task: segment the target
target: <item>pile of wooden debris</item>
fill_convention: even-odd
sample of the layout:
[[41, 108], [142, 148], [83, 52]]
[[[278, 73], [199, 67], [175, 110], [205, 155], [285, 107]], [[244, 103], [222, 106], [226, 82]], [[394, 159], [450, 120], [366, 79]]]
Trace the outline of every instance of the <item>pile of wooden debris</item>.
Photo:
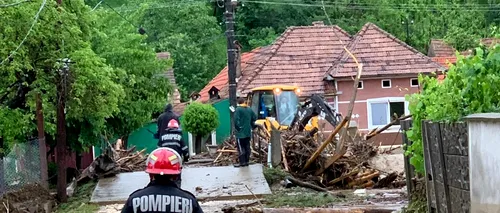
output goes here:
[[[304, 180], [317, 186], [325, 189], [354, 188], [383, 188], [402, 187], [404, 183], [402, 175], [397, 173], [385, 173], [370, 166], [370, 160], [378, 154], [378, 147], [365, 138], [373, 133], [362, 136], [356, 128], [342, 128], [338, 127], [335, 132], [341, 132], [343, 139], [336, 139], [331, 135], [326, 141], [320, 142], [308, 132], [282, 131], [280, 135], [281, 139], [281, 167], [292, 175], [297, 179]], [[252, 161], [262, 163], [267, 162], [267, 153], [268, 141], [272, 141], [269, 135], [258, 131], [254, 136], [254, 142], [252, 145]], [[237, 153], [236, 144], [234, 139], [228, 139], [223, 144], [216, 159], [213, 161], [216, 166], [229, 165], [237, 162]]]
[[144, 171], [145, 169], [147, 157], [146, 152], [145, 154], [146, 148], [140, 151], [136, 151], [134, 146], [128, 149], [123, 149], [123, 144], [119, 142], [115, 144], [115, 147], [109, 146], [104, 153], [99, 156], [92, 162], [90, 166], [85, 169], [77, 180], [78, 183], [85, 182], [89, 180], [94, 180], [99, 179], [105, 177], [112, 176], [122, 172]]

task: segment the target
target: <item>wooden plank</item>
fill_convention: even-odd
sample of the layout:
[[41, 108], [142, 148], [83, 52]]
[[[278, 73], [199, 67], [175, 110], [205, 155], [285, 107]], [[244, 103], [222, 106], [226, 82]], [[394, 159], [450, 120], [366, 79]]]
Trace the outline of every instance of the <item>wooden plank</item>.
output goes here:
[[441, 169], [442, 173], [443, 182], [445, 197], [445, 203], [446, 207], [445, 212], [451, 213], [451, 201], [449, 191], [448, 181], [447, 174], [447, 169], [444, 155], [443, 150], [443, 143], [442, 141], [440, 124], [438, 123], [432, 123], [432, 128], [435, 132], [437, 141], [434, 141], [438, 144], [439, 162], [440, 163], [442, 170]]
[[[415, 176], [414, 170], [415, 171], [414, 167], [410, 164], [410, 160], [411, 156], [404, 155], [404, 165], [406, 181], [407, 188], [408, 198], [411, 202], [411, 196], [415, 188], [414, 182], [412, 181]], [[403, 120], [405, 121], [401, 121], [401, 126], [403, 131], [402, 138], [404, 150], [406, 153], [406, 147], [411, 146], [412, 142], [407, 139], [405, 132], [407, 131], [411, 128], [412, 124], [412, 120]]]
[[448, 155], [445, 154], [445, 158], [447, 177], [447, 181], [449, 186], [465, 190], [469, 190], [470, 183], [469, 180], [469, 161], [468, 156]]
[[468, 127], [466, 123], [459, 122], [457, 123], [442, 123], [440, 126], [442, 138], [443, 146], [443, 152], [446, 154], [458, 155], [462, 155], [467, 156], [468, 154]]
[[424, 149], [424, 160], [426, 175], [425, 182], [426, 180], [427, 194], [426, 192], [427, 198], [427, 202], [428, 212], [433, 213], [435, 209], [438, 205], [434, 181], [434, 176], [435, 176], [433, 167], [432, 166], [432, 159], [430, 153], [429, 138], [427, 134], [427, 121], [421, 121], [422, 141]]
[[471, 208], [470, 197], [470, 192], [465, 190], [456, 188], [454, 187], [450, 187], [450, 199], [453, 204], [451, 208], [451, 212], [458, 213], [469, 213]]
[[280, 165], [282, 161], [282, 157], [281, 148], [282, 148], [281, 143], [281, 132], [278, 130], [271, 130], [271, 160], [273, 167], [275, 167]]

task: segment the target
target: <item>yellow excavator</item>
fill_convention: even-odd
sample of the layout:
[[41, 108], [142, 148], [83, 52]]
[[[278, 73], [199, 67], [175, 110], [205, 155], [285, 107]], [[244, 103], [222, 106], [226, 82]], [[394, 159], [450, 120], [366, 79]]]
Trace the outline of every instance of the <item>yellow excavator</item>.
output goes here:
[[274, 129], [283, 130], [295, 128], [301, 131], [303, 130], [310, 131], [314, 129], [319, 130], [318, 117], [321, 116], [335, 127], [342, 119], [340, 114], [336, 113], [334, 108], [329, 105], [320, 95], [312, 95], [301, 105], [299, 98], [301, 91], [299, 87], [287, 85], [270, 85], [254, 88], [248, 95], [248, 104], [257, 116], [256, 124], [261, 125], [269, 132]]

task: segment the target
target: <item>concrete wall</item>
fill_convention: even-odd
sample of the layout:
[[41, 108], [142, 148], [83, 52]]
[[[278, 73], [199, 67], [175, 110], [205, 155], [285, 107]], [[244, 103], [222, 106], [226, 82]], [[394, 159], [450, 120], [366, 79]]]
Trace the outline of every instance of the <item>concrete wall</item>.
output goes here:
[[472, 213], [493, 212], [500, 212], [500, 191], [498, 188], [500, 185], [500, 156], [497, 151], [500, 150], [500, 134], [497, 133], [500, 131], [500, 113], [486, 113], [484, 114], [478, 114], [470, 116], [468, 118], [469, 129], [470, 177], [475, 177], [470, 179], [471, 211]]

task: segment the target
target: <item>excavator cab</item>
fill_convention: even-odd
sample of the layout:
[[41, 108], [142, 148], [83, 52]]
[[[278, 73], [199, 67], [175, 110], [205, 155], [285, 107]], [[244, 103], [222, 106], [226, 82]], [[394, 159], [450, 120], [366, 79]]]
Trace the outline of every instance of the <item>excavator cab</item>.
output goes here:
[[298, 97], [300, 93], [300, 89], [296, 86], [278, 85], [273, 85], [269, 86], [266, 86], [254, 88], [248, 96], [248, 102], [254, 112], [258, 118], [256, 123], [264, 126], [268, 132], [273, 129], [282, 130], [287, 129], [291, 125], [295, 118], [299, 107], [300, 106]]

